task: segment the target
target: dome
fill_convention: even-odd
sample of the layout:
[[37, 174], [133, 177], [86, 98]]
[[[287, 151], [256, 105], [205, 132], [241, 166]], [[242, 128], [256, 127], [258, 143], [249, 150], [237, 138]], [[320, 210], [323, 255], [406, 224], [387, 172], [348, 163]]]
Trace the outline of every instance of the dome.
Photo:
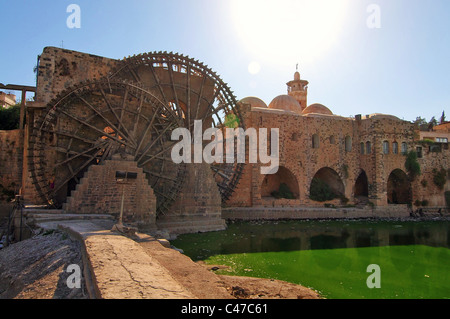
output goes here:
[[294, 98], [288, 95], [280, 95], [272, 100], [268, 107], [270, 109], [276, 109], [295, 112], [297, 113], [301, 112], [301, 107], [298, 101]]
[[318, 114], [333, 115], [333, 114], [330, 109], [329, 109], [325, 106], [321, 104], [316, 103], [309, 106], [305, 109], [303, 110], [302, 114], [304, 115], [313, 113]]
[[377, 113], [376, 113], [365, 116], [365, 119], [389, 119], [393, 120], [402, 121], [399, 118], [393, 115]]
[[242, 103], [250, 104], [252, 108], [253, 107], [256, 107], [267, 108], [267, 106], [265, 102], [260, 99], [256, 97], [247, 97], [240, 100], [241, 104]]
[[297, 70], [297, 72], [295, 72], [294, 77], [295, 82], [296, 81], [300, 81], [300, 74]]

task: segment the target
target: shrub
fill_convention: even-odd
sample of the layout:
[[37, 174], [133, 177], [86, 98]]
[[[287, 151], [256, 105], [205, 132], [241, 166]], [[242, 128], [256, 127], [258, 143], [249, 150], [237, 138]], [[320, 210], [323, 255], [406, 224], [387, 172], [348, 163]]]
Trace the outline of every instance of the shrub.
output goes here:
[[415, 151], [411, 151], [406, 154], [406, 156], [405, 167], [408, 172], [411, 179], [412, 181], [417, 176], [421, 174], [421, 170], [420, 165], [417, 160], [417, 154]]
[[427, 179], [426, 181], [425, 179], [421, 181], [421, 185], [425, 188], [426, 188], [428, 184]]
[[271, 193], [272, 196], [278, 199], [284, 198], [287, 199], [295, 199], [294, 195], [293, 194], [287, 185], [288, 184], [282, 183], [281, 183], [278, 191], [275, 191]]
[[330, 200], [335, 199], [337, 196], [329, 186], [329, 185], [320, 179], [316, 178], [313, 178], [310, 189], [310, 199], [314, 200], [315, 201], [322, 202]]

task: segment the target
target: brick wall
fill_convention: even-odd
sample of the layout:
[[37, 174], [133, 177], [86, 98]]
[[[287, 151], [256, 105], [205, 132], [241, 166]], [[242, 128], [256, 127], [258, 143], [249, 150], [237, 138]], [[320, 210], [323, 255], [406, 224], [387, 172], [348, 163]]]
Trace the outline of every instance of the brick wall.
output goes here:
[[[63, 208], [68, 213], [93, 214], [112, 214], [118, 218], [120, 214], [122, 199], [122, 195], [124, 199], [123, 214], [123, 222], [145, 227], [150, 228], [155, 227], [156, 205], [156, 199], [143, 171], [136, 164], [132, 159], [120, 159], [120, 155], [116, 155], [112, 160], [108, 160], [102, 165], [91, 165], [85, 175], [67, 200]], [[129, 179], [124, 182], [116, 182], [116, 171], [137, 173], [137, 179]]]
[[20, 130], [12, 130], [10, 131], [0, 131], [0, 185], [0, 200], [5, 201], [14, 196], [14, 194], [18, 194], [22, 183], [23, 147], [22, 138], [22, 134]]

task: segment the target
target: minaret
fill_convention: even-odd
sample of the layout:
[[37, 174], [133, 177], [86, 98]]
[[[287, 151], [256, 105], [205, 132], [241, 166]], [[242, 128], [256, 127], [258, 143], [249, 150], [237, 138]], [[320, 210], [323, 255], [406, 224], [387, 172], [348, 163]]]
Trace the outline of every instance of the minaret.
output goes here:
[[309, 82], [305, 80], [301, 80], [300, 75], [298, 71], [298, 63], [296, 69], [296, 71], [294, 75], [294, 80], [287, 83], [288, 89], [288, 95], [293, 97], [300, 103], [302, 111], [308, 106], [307, 103], [307, 90]]

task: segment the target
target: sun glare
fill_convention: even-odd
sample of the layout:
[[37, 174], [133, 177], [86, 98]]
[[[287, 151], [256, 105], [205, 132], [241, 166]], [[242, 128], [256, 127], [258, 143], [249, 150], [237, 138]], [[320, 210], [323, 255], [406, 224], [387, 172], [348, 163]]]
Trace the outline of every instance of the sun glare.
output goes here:
[[237, 31], [250, 53], [262, 60], [277, 60], [277, 63], [290, 64], [298, 62], [305, 63], [313, 61], [328, 50], [339, 38], [348, 7], [348, 0], [233, 0], [231, 8], [234, 19], [234, 23]]

